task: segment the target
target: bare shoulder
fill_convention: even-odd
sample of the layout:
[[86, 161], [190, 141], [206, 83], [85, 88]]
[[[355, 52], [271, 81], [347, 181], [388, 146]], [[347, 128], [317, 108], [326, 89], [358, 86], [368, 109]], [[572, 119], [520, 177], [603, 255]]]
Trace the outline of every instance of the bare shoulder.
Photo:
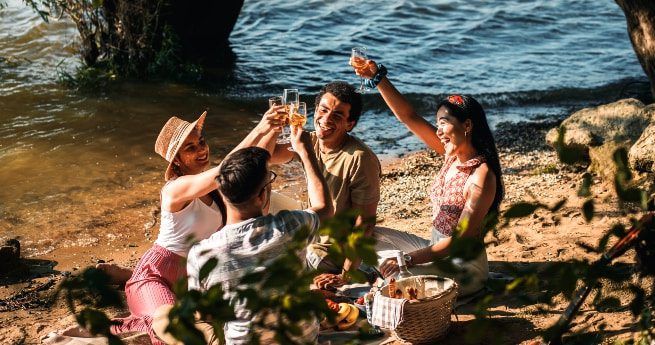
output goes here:
[[177, 184], [179, 177], [175, 176], [166, 182], [162, 188], [161, 187], [160, 193], [161, 197], [169, 197], [172, 192], [172, 190]]
[[484, 186], [495, 186], [496, 177], [495, 174], [488, 164], [486, 162], [479, 165], [471, 175], [468, 181], [477, 185], [481, 187]]

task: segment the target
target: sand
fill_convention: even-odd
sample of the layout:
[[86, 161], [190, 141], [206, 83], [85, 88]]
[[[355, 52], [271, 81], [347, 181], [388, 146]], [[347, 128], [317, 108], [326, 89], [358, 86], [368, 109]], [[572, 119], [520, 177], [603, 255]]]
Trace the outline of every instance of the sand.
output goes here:
[[[579, 208], [585, 199], [575, 196], [585, 167], [570, 167], [558, 163], [555, 152], [544, 144], [545, 131], [554, 123], [499, 125], [496, 133], [504, 174], [506, 196], [503, 209], [518, 201], [539, 201], [550, 205], [566, 197], [568, 203], [556, 214], [541, 210], [524, 219], [513, 220], [495, 235], [489, 233], [485, 239], [491, 270], [503, 272], [507, 264], [517, 267], [542, 267], [553, 261], [565, 261], [572, 258], [594, 260], [598, 254], [588, 253], [575, 243], [582, 242], [592, 245], [615, 223], [628, 224], [629, 216], [617, 209], [617, 199], [611, 186], [595, 178], [592, 188], [596, 204], [597, 215], [590, 223], [584, 220]], [[160, 181], [149, 180], [126, 188], [109, 199], [99, 199], [96, 206], [88, 210], [86, 228], [76, 229], [80, 222], [68, 225], [47, 243], [29, 242], [36, 248], [25, 262], [31, 269], [31, 274], [9, 278], [0, 285], [0, 344], [33, 344], [52, 331], [75, 323], [62, 301], [51, 301], [50, 297], [57, 283], [66, 275], [102, 260], [132, 267], [143, 252], [147, 250], [156, 236], [157, 198]], [[378, 221], [381, 225], [407, 231], [429, 238], [430, 210], [426, 193], [442, 162], [441, 158], [425, 151], [383, 161], [382, 200], [378, 209]], [[540, 331], [553, 323], [568, 304], [563, 296], [557, 296], [554, 305], [522, 303], [509, 296], [497, 295], [489, 309], [489, 317], [495, 322], [493, 328], [482, 334], [483, 343], [520, 344], [537, 339]], [[631, 314], [625, 307], [613, 312], [599, 312], [586, 303], [575, 320], [574, 329], [610, 339], [633, 337], [635, 330]], [[473, 321], [474, 303], [457, 309], [453, 319], [453, 327], [445, 343], [460, 345], [469, 334]], [[302, 194], [301, 182], [292, 171], [295, 167], [278, 168], [284, 178], [274, 185], [280, 192], [292, 196]], [[630, 296], [614, 289], [618, 286], [605, 286], [603, 291], [617, 296], [625, 306]], [[630, 251], [616, 261], [629, 264], [634, 262], [634, 253]], [[121, 311], [110, 309], [109, 314], [115, 315]], [[62, 217], [68, 210], [59, 210]]]

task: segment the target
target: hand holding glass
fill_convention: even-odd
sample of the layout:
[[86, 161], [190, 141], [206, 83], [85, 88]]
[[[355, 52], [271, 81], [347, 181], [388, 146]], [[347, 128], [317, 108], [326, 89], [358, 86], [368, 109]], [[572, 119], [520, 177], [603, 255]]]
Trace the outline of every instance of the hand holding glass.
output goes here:
[[[283, 105], [283, 97], [279, 96], [274, 96], [270, 98], [269, 99], [269, 108], [270, 108]], [[283, 121], [284, 123], [288, 122], [288, 114], [285, 110], [285, 112], [278, 112], [278, 119]], [[280, 144], [284, 144], [289, 143], [288, 135], [286, 138], [286, 143], [284, 137], [280, 136], [276, 142], [276, 143]]]

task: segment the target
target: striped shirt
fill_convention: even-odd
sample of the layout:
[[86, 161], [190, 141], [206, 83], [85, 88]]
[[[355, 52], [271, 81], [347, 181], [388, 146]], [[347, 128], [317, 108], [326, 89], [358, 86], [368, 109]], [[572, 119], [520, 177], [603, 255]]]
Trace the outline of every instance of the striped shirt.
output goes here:
[[[283, 210], [276, 214], [263, 216], [247, 220], [239, 223], [227, 225], [207, 239], [201, 241], [192, 247], [189, 253], [187, 262], [188, 284], [189, 289], [204, 291], [216, 284], [222, 284], [223, 288], [235, 307], [235, 313], [238, 320], [226, 323], [226, 340], [228, 344], [239, 344], [248, 342], [250, 313], [245, 307], [245, 301], [237, 301], [233, 292], [242, 276], [254, 270], [262, 270], [266, 264], [279, 257], [285, 250], [286, 244], [290, 242], [297, 231], [304, 227], [308, 227], [310, 231], [310, 241], [317, 231], [319, 226], [319, 219], [317, 214], [312, 210], [298, 211], [291, 211]], [[218, 258], [218, 264], [205, 280], [200, 282], [198, 278], [200, 269], [206, 261], [213, 257]], [[304, 253], [298, 253], [301, 258], [305, 257]]]

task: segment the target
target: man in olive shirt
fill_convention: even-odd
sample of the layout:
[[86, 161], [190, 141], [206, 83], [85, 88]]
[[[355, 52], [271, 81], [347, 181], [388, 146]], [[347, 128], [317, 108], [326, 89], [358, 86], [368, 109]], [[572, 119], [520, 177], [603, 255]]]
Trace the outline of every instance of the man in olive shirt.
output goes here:
[[[366, 235], [372, 236], [375, 222], [369, 222], [365, 224], [365, 220], [375, 218], [380, 195], [380, 178], [381, 170], [379, 160], [372, 150], [359, 139], [349, 133], [356, 125], [360, 117], [362, 109], [362, 98], [349, 83], [338, 81], [325, 85], [316, 97], [315, 104], [314, 123], [315, 131], [311, 133], [311, 138], [320, 168], [330, 191], [335, 214], [351, 209], [359, 209], [360, 213], [355, 225], [366, 225]], [[317, 283], [320, 285], [337, 286], [343, 283], [343, 277], [340, 273], [358, 268], [359, 264], [346, 260], [342, 267], [326, 260], [327, 246], [321, 243], [310, 245], [307, 257], [310, 265], [335, 274], [324, 274]], [[280, 164], [288, 162], [294, 158], [294, 153], [287, 149], [289, 145], [275, 145], [275, 136], [268, 136], [269, 140], [266, 146], [273, 152], [271, 163]]]

